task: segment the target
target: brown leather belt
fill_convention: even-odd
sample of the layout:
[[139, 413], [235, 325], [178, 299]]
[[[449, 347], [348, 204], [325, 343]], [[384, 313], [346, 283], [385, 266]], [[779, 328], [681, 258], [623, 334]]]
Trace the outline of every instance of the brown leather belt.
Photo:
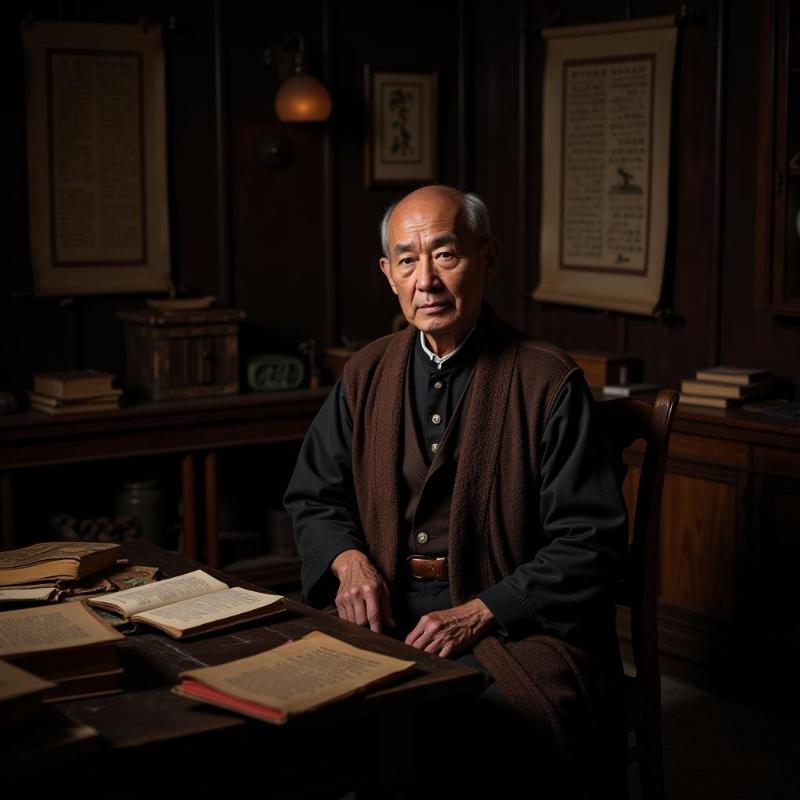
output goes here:
[[448, 581], [448, 561], [447, 557], [436, 557], [410, 556], [407, 560], [408, 565], [411, 576], [418, 579]]

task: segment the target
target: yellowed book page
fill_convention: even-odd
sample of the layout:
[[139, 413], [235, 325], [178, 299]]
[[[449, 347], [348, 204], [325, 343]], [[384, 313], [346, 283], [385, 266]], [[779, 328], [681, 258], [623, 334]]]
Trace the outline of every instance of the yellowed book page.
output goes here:
[[46, 690], [55, 687], [55, 683], [43, 679], [7, 662], [0, 660], [0, 702]]
[[213, 592], [217, 592], [229, 588], [226, 584], [201, 570], [197, 570], [190, 573], [150, 584], [114, 593], [112, 597], [94, 598], [87, 601], [89, 604], [118, 611], [126, 617], [176, 602], [190, 599]]
[[226, 694], [281, 710], [289, 714], [310, 710], [333, 700], [346, 697], [395, 673], [412, 669], [415, 662], [389, 657], [350, 645], [319, 631], [315, 631], [298, 640], [263, 653], [218, 666], [189, 671], [183, 674]]
[[58, 591], [57, 587], [51, 586], [46, 587], [25, 587], [5, 589], [0, 589], [0, 603], [7, 602], [24, 602], [47, 601]]
[[135, 615], [135, 620], [162, 624], [183, 631], [202, 625], [224, 620], [230, 617], [260, 608], [269, 606], [282, 599], [281, 595], [261, 593], [238, 587], [228, 589], [182, 601]]
[[20, 654], [62, 649], [124, 639], [122, 635], [95, 617], [82, 603], [68, 604], [9, 611], [0, 614], [0, 657]]

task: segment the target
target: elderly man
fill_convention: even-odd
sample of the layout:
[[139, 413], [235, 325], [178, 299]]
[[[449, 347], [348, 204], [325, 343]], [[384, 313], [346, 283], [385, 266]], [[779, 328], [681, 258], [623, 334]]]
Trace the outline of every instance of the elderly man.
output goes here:
[[[522, 754], [538, 759], [537, 777], [549, 772], [563, 789], [586, 790], [588, 765], [609, 752], [609, 711], [620, 670], [615, 636], [612, 591], [626, 540], [626, 513], [616, 472], [606, 455], [592, 416], [592, 399], [578, 368], [565, 352], [526, 336], [501, 321], [483, 300], [484, 291], [498, 264], [500, 245], [491, 235], [487, 210], [480, 198], [438, 185], [413, 191], [388, 210], [380, 227], [384, 256], [379, 262], [410, 326], [370, 344], [352, 357], [308, 433], [284, 501], [294, 520], [305, 601], [319, 607], [334, 604], [339, 617], [403, 639], [414, 648], [481, 667], [489, 687], [483, 694], [484, 725], [500, 721]], [[439, 720], [437, 747], [446, 738]]]

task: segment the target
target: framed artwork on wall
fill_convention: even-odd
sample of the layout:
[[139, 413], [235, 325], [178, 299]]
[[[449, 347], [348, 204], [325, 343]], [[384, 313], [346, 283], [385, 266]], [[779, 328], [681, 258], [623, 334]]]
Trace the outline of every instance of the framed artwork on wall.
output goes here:
[[438, 167], [437, 72], [387, 72], [374, 70], [367, 64], [364, 77], [366, 98], [365, 182], [367, 187], [386, 186], [412, 186], [436, 181]]

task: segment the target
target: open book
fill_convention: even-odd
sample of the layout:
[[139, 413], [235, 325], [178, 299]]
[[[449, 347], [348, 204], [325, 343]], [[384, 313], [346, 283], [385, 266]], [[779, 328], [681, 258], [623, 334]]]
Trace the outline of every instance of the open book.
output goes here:
[[183, 638], [215, 631], [248, 621], [274, 616], [286, 610], [282, 596], [253, 591], [237, 587], [231, 588], [200, 569], [190, 573], [150, 584], [87, 600], [91, 606], [111, 611], [134, 623], [144, 623], [160, 629], [174, 638]]
[[181, 674], [182, 683], [172, 689], [176, 694], [205, 702], [275, 724], [283, 724], [291, 717], [395, 680], [415, 668], [415, 662], [398, 659], [353, 646], [321, 632], [313, 631], [300, 639], [259, 654], [216, 666], [187, 671]]

